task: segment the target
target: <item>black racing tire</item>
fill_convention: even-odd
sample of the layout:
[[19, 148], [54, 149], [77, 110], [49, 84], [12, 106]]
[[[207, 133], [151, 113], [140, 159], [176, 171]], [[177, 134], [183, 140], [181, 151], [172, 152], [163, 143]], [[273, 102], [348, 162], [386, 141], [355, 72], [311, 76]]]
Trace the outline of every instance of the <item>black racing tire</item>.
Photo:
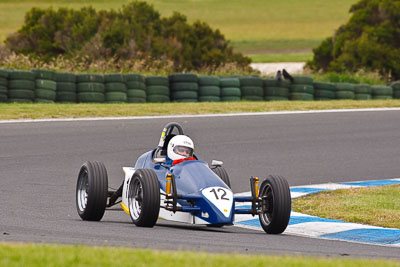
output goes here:
[[230, 181], [229, 176], [224, 167], [220, 166], [214, 166], [210, 169], [230, 188], [231, 188], [231, 184]]
[[146, 91], [138, 89], [134, 89], [132, 90], [128, 90], [127, 92], [127, 96], [129, 97], [146, 98]]
[[107, 83], [123, 83], [125, 82], [125, 78], [124, 78], [123, 74], [117, 73], [113, 73], [109, 74], [104, 74], [104, 82]]
[[199, 87], [199, 96], [215, 96], [219, 97], [221, 92], [221, 91], [219, 86], [203, 86]]
[[198, 78], [198, 82], [199, 86], [215, 86], [219, 87], [220, 85], [220, 79], [216, 76], [199, 76]]
[[200, 96], [198, 99], [199, 102], [220, 102], [221, 100], [219, 96]]
[[220, 85], [221, 89], [223, 87], [239, 88], [240, 86], [240, 82], [238, 78], [223, 78], [221, 79], [220, 80]]
[[125, 92], [126, 94], [127, 88], [125, 84], [126, 83], [116, 82], [111, 82], [109, 83], [105, 83], [105, 91], [108, 92]]
[[58, 84], [60, 82], [65, 83], [76, 83], [76, 75], [73, 73], [62, 72], [58, 72], [55, 74], [55, 78]]
[[104, 83], [104, 76], [100, 74], [77, 74], [76, 77], [76, 82], [79, 83]]
[[174, 83], [177, 82], [193, 83], [197, 83], [198, 82], [198, 78], [196, 74], [188, 73], [182, 73], [178, 74], [173, 74], [168, 76], [170, 82]]
[[169, 81], [167, 77], [161, 76], [147, 76], [145, 80], [145, 82], [146, 86], [155, 85], [169, 86]]
[[124, 84], [126, 84], [127, 90], [134, 89], [138, 89], [145, 90], [146, 88], [146, 86], [144, 82], [138, 81], [128, 81]]
[[128, 207], [130, 216], [132, 221], [136, 226], [143, 227], [152, 227], [156, 224], [158, 217], [160, 209], [160, 187], [158, 179], [156, 174], [153, 170], [149, 169], [138, 169], [133, 175], [130, 181], [128, 195]]
[[148, 95], [159, 95], [170, 96], [170, 94], [169, 87], [165, 86], [148, 86], [146, 89], [147, 96]]
[[286, 179], [280, 176], [276, 176], [270, 175], [261, 184], [259, 190], [259, 196], [262, 200], [261, 205], [261, 209], [263, 212], [259, 214], [260, 223], [264, 231], [269, 234], [279, 234], [285, 231], [288, 225], [290, 217], [291, 209], [291, 197], [290, 192], [289, 185]]
[[196, 91], [196, 93], [199, 89], [199, 87], [197, 83], [191, 82], [175, 82], [170, 84], [171, 91]]
[[52, 90], [42, 89], [36, 89], [35, 92], [35, 98], [42, 99], [50, 100], [54, 101], [56, 98], [56, 92]]
[[49, 90], [56, 91], [57, 87], [57, 83], [56, 82], [52, 80], [36, 79], [35, 84], [35, 88], [37, 88]]
[[82, 166], [79, 172], [76, 189], [76, 205], [79, 216], [84, 220], [91, 221], [100, 221], [104, 214], [107, 202], [108, 188], [108, 177], [106, 169], [102, 162], [94, 161], [86, 161]]
[[241, 97], [241, 91], [239, 87], [223, 87], [225, 88], [221, 88], [221, 97]]
[[145, 77], [143, 75], [139, 74], [135, 74], [131, 73], [133, 74], [124, 74], [124, 78], [126, 82], [133, 81], [142, 82], [140, 83], [145, 83]]
[[56, 91], [59, 92], [71, 92], [76, 93], [77, 90], [76, 83], [68, 82], [57, 82], [57, 87]]
[[161, 103], [170, 102], [170, 97], [165, 95], [148, 95], [147, 98], [147, 102], [157, 103]]

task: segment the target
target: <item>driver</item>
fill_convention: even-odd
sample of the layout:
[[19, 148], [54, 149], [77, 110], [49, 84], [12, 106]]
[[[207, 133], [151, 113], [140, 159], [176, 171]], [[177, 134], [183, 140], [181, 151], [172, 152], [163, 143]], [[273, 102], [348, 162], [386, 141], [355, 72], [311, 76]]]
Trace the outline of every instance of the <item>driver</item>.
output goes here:
[[167, 154], [169, 161], [170, 164], [175, 165], [180, 163], [184, 161], [192, 160], [196, 160], [197, 159], [193, 156], [194, 146], [193, 142], [188, 136], [182, 135], [179, 135], [175, 136], [169, 141], [167, 149]]

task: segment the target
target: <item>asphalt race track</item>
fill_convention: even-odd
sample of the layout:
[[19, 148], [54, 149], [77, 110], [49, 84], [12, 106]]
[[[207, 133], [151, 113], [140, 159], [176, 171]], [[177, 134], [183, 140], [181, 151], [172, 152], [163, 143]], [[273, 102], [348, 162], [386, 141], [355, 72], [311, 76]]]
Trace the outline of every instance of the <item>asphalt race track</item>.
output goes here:
[[75, 207], [75, 186], [79, 168], [87, 160], [98, 160], [104, 162], [108, 170], [110, 187], [118, 187], [123, 178], [121, 166], [133, 166], [136, 158], [157, 145], [162, 128], [167, 122], [174, 121], [181, 123], [188, 134], [195, 142], [197, 156], [209, 162], [213, 159], [223, 160], [235, 192], [249, 191], [249, 180], [250, 175], [264, 177], [268, 174], [284, 175], [292, 186], [323, 183], [400, 177], [400, 111], [381, 111], [377, 112], [351, 112], [225, 117], [202, 117], [167, 119], [15, 123], [0, 124], [0, 241], [19, 241], [51, 243], [105, 245], [165, 249], [179, 249], [201, 251], [303, 255], [400, 258], [400, 250], [396, 248], [308, 238], [288, 235], [267, 235], [260, 232], [234, 227], [215, 229], [202, 226], [191, 226], [160, 221], [154, 228], [138, 228], [132, 224], [128, 215], [118, 209], [107, 211], [101, 222], [88, 222], [80, 220]]

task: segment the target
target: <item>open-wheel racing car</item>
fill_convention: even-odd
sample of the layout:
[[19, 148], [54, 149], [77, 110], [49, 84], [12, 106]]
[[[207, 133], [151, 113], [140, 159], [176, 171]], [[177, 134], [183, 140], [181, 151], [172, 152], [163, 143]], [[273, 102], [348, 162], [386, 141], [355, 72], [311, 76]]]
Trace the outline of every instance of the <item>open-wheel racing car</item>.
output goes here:
[[211, 167], [205, 162], [198, 159], [196, 155], [192, 154], [192, 160], [183, 160], [178, 164], [172, 164], [167, 154], [168, 146], [174, 136], [173, 132], [175, 128], [179, 137], [184, 135], [182, 127], [177, 123], [171, 122], [164, 127], [158, 147], [141, 155], [136, 162], [135, 167], [123, 167], [125, 177], [120, 187], [116, 190], [109, 190], [108, 185], [108, 177], [106, 169], [103, 163], [96, 161], [88, 161], [82, 165], [78, 177], [76, 191], [76, 203], [78, 214], [83, 220], [96, 221], [101, 220], [107, 208], [120, 204], [123, 210], [129, 215], [136, 226], [145, 227], [153, 227], [159, 219], [218, 227], [234, 224], [235, 214], [245, 214], [258, 215], [262, 227], [266, 233], [273, 234], [282, 233], [288, 225], [291, 209], [291, 200], [288, 182], [283, 177], [270, 175], [260, 183], [258, 177], [250, 177], [251, 196], [235, 196], [230, 188], [230, 181], [227, 173], [222, 166], [222, 162], [213, 160]]

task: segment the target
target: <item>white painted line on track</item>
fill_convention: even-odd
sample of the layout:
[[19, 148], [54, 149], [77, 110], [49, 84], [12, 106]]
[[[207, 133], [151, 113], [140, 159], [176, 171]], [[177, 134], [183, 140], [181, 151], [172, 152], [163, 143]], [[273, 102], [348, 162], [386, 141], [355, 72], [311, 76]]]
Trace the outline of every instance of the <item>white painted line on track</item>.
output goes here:
[[321, 110], [294, 111], [284, 111], [266, 112], [244, 113], [233, 113], [219, 114], [177, 115], [150, 116], [142, 116], [120, 117], [98, 117], [76, 118], [65, 118], [43, 119], [24, 119], [4, 120], [0, 120], [0, 124], [11, 123], [21, 123], [44, 122], [61, 122], [84, 121], [99, 121], [122, 120], [137, 120], [160, 119], [197, 118], [220, 117], [228, 117], [251, 116], [258, 116], [281, 115], [310, 114], [327, 113], [355, 112], [369, 112], [392, 111], [400, 111], [400, 108], [365, 108], [363, 109], [343, 109]]

